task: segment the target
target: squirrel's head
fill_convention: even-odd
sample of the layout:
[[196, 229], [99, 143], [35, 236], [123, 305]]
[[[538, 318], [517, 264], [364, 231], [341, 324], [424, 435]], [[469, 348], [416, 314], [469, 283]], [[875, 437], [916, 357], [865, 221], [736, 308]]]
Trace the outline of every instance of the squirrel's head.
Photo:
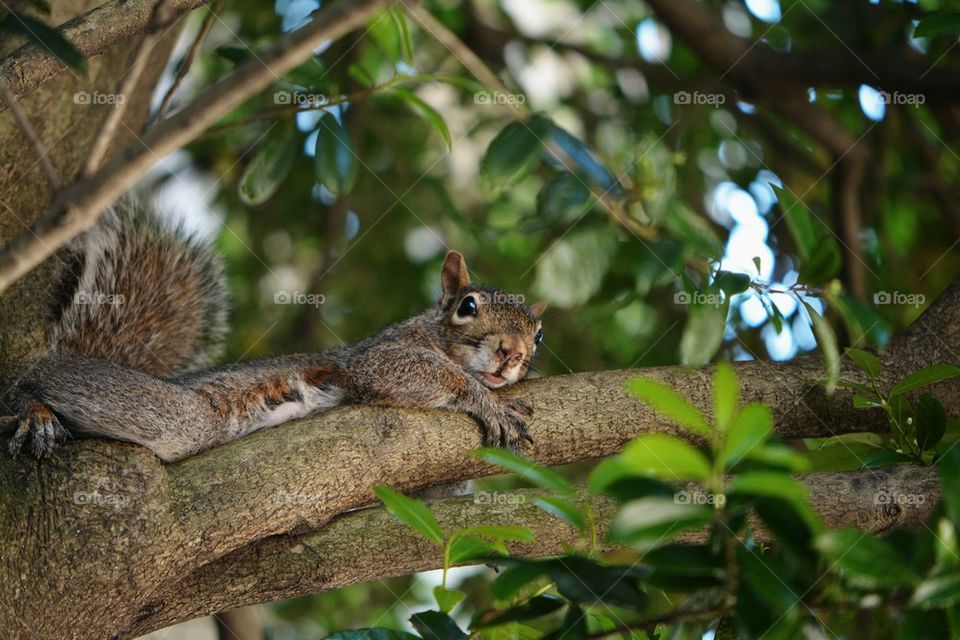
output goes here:
[[463, 255], [451, 250], [445, 258], [441, 273], [442, 291], [440, 309], [446, 328], [446, 351], [450, 357], [487, 387], [493, 389], [517, 382], [527, 373], [532, 358], [543, 337], [540, 318], [546, 305], [541, 302], [528, 307], [521, 296], [490, 288], [471, 285]]

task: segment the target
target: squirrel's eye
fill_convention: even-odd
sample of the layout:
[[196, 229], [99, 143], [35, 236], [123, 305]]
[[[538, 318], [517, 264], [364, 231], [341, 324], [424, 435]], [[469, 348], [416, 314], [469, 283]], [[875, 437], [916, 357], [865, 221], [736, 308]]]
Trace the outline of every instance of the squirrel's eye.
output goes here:
[[470, 316], [475, 317], [478, 313], [478, 307], [475, 298], [471, 296], [468, 296], [463, 299], [458, 308], [456, 314], [461, 317], [466, 317]]
[[542, 328], [537, 330], [537, 332], [535, 336], [535, 344], [539, 344], [542, 342], [543, 338], [543, 333]]

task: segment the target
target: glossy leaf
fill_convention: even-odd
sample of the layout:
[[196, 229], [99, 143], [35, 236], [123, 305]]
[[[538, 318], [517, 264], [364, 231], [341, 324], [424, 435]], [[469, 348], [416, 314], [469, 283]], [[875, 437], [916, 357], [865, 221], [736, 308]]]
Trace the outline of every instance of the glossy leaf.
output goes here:
[[653, 433], [636, 438], [627, 444], [620, 457], [633, 473], [665, 480], [669, 482], [687, 480], [706, 480], [709, 476], [712, 469], [708, 460], [699, 450], [677, 438], [665, 434]]
[[258, 205], [269, 199], [278, 189], [292, 168], [297, 152], [293, 127], [280, 125], [276, 127], [277, 131], [271, 131], [265, 143], [245, 169], [239, 184], [239, 194], [242, 201], [249, 205]]
[[701, 414], [690, 402], [667, 385], [649, 378], [640, 377], [631, 379], [626, 386], [631, 394], [673, 422], [701, 436], [711, 437], [712, 431]]
[[433, 588], [433, 593], [439, 608], [442, 613], [449, 613], [460, 602], [464, 599], [465, 595], [462, 591], [444, 588], [443, 586], [438, 585]]
[[544, 129], [543, 122], [535, 118], [527, 121], [516, 121], [509, 124], [491, 141], [480, 163], [480, 174], [493, 188], [502, 189], [522, 179], [534, 169], [539, 161]]
[[494, 581], [491, 587], [492, 594], [499, 600], [506, 600], [512, 597], [525, 587], [539, 578], [547, 572], [547, 568], [543, 563], [534, 561], [518, 561], [502, 572]]
[[859, 349], [851, 348], [847, 348], [844, 353], [863, 371], [875, 379], [881, 375], [882, 371], [882, 366], [878, 358], [874, 355], [868, 352]]
[[919, 578], [912, 568], [906, 564], [888, 543], [872, 535], [853, 529], [843, 529], [822, 534], [816, 540], [816, 546], [826, 557], [829, 562], [853, 584], [861, 588], [871, 589], [875, 588], [907, 586], [916, 584]]
[[943, 363], [939, 363], [911, 374], [894, 385], [890, 392], [891, 397], [901, 395], [916, 389], [937, 383], [960, 375], [960, 367], [953, 365]]
[[557, 611], [566, 605], [566, 601], [556, 596], [547, 594], [534, 597], [520, 605], [512, 607], [487, 620], [483, 621], [478, 628], [482, 628], [504, 624], [510, 622], [516, 622], [536, 619]]
[[422, 501], [409, 497], [385, 486], [379, 485], [373, 488], [376, 496], [382, 500], [389, 513], [401, 522], [415, 529], [428, 539], [438, 544], [443, 544], [444, 538], [442, 529], [431, 511]]
[[521, 478], [541, 487], [559, 492], [565, 495], [575, 495], [570, 483], [557, 473], [546, 467], [533, 462], [505, 449], [489, 448], [483, 448], [474, 454], [479, 458], [516, 474]]
[[581, 509], [575, 504], [568, 500], [561, 498], [549, 496], [541, 496], [533, 499], [532, 503], [536, 506], [568, 523], [579, 530], [585, 529], [586, 525], [585, 517]]
[[748, 455], [755, 448], [763, 445], [772, 433], [773, 420], [771, 411], [767, 405], [754, 403], [748, 405], [737, 415], [724, 439], [720, 457], [725, 467], [729, 468]]
[[915, 427], [917, 443], [921, 451], [933, 449], [938, 444], [945, 434], [947, 418], [945, 409], [938, 399], [927, 392], [920, 396], [916, 409], [916, 423]]
[[412, 615], [410, 619], [411, 624], [424, 640], [466, 640], [467, 634], [462, 631], [453, 619], [446, 614], [433, 611], [426, 611]]
[[802, 301], [804, 307], [808, 313], [813, 325], [813, 331], [824, 358], [826, 373], [825, 387], [828, 395], [833, 393], [836, 387], [839, 374], [839, 353], [836, 336], [830, 324], [806, 301]]
[[580, 218], [589, 208], [593, 200], [590, 190], [578, 176], [568, 172], [563, 172], [555, 178], [540, 192], [537, 202], [538, 213], [545, 219], [553, 221], [572, 221]]
[[392, 92], [402, 99], [409, 105], [440, 134], [448, 149], [452, 147], [452, 140], [450, 132], [442, 115], [413, 92], [403, 87], [395, 87]]
[[324, 113], [318, 122], [314, 164], [317, 180], [333, 194], [339, 196], [348, 193], [354, 186], [357, 176], [357, 164], [352, 141], [349, 133], [331, 113]]
[[712, 519], [714, 510], [704, 507], [678, 503], [676, 499], [651, 497], [640, 499], [627, 503], [616, 516], [611, 526], [610, 537], [612, 541], [623, 544], [630, 544], [654, 542], [668, 542], [671, 537], [688, 530], [704, 528]]
[[85, 74], [87, 69], [87, 60], [70, 41], [65, 38], [58, 30], [37, 19], [25, 14], [11, 11], [0, 19], [0, 30], [18, 34], [35, 43], [53, 55], [62, 63], [68, 67]]

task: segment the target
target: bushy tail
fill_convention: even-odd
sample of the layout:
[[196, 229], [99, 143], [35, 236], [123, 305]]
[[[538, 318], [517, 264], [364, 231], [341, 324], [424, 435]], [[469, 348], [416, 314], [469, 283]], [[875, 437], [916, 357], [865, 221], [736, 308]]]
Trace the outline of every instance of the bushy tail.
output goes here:
[[52, 349], [57, 352], [97, 357], [161, 377], [171, 376], [208, 366], [219, 356], [226, 331], [227, 299], [223, 264], [216, 252], [180, 227], [161, 219], [153, 209], [139, 202], [125, 201], [103, 213], [96, 225], [74, 241], [67, 251], [65, 272], [52, 337]]

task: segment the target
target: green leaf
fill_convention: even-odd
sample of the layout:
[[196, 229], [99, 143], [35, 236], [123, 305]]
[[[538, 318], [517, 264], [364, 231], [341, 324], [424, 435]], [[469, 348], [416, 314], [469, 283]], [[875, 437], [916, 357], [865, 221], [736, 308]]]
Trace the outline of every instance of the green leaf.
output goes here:
[[667, 481], [704, 480], [709, 477], [711, 470], [710, 463], [701, 452], [692, 446], [674, 437], [665, 434], [656, 433], [640, 436], [627, 444], [620, 457], [633, 473], [662, 479]]
[[859, 409], [878, 408], [883, 406], [881, 403], [872, 397], [868, 397], [858, 394], [853, 395], [852, 403], [855, 409]]
[[503, 189], [521, 180], [535, 168], [539, 161], [544, 127], [541, 120], [535, 117], [527, 121], [516, 121], [509, 124], [491, 141], [480, 163], [480, 176], [496, 189]]
[[683, 397], [667, 385], [649, 378], [638, 377], [630, 380], [627, 385], [627, 389], [637, 398], [671, 421], [697, 434], [708, 438], [712, 435], [712, 431], [698, 410]]
[[582, 603], [600, 603], [624, 607], [634, 611], [642, 610], [647, 604], [647, 596], [635, 585], [635, 579], [647, 572], [640, 568], [602, 565], [588, 558], [577, 556], [566, 556], [547, 562], [548, 571], [558, 590], [562, 595], [575, 602]]
[[946, 514], [956, 526], [960, 526], [960, 447], [953, 446], [938, 459], [938, 464], [942, 487], [942, 498]]
[[799, 277], [802, 281], [814, 284], [826, 281], [835, 276], [842, 262], [841, 252], [832, 233], [813, 213], [803, 202], [795, 198], [788, 190], [774, 187], [783, 212], [783, 217], [796, 245], [801, 264]]
[[955, 36], [960, 33], [960, 13], [938, 13], [921, 19], [915, 28], [913, 33], [914, 37], [933, 38], [943, 36]]
[[716, 275], [714, 284], [728, 296], [735, 295], [746, 291], [749, 287], [751, 282], [751, 278], [744, 274], [725, 271], [718, 271]]
[[853, 529], [844, 529], [824, 533], [817, 537], [815, 546], [839, 572], [845, 575], [850, 583], [859, 588], [869, 589], [915, 585], [919, 581], [919, 577], [909, 565], [905, 563], [892, 547], [887, 542], [872, 535]]
[[482, 538], [503, 541], [517, 541], [528, 542], [534, 539], [534, 532], [527, 527], [510, 525], [479, 525], [466, 528], [455, 532], [450, 535], [470, 535]]
[[836, 387], [839, 374], [839, 353], [836, 336], [830, 324], [809, 304], [805, 301], [801, 301], [810, 316], [813, 326], [813, 331], [824, 357], [826, 376], [825, 386], [828, 395], [832, 394]]
[[764, 444], [771, 434], [773, 422], [772, 413], [767, 405], [755, 403], [748, 405], [737, 415], [724, 440], [720, 455], [725, 468], [729, 468], [748, 455], [753, 448]]
[[566, 600], [553, 595], [546, 594], [537, 596], [518, 606], [514, 606], [483, 622], [477, 628], [484, 628], [514, 622], [524, 621], [539, 618], [554, 612], [562, 608], [567, 604]]
[[452, 147], [452, 138], [443, 116], [414, 93], [408, 89], [401, 87], [395, 87], [392, 92], [402, 99], [416, 111], [432, 126], [436, 129], [444, 141], [448, 149]]
[[75, 46], [56, 29], [28, 15], [11, 11], [0, 20], [0, 31], [4, 30], [18, 34], [35, 43], [56, 57], [61, 63], [83, 74], [87, 72], [87, 62], [85, 57], [77, 50]]
[[888, 420], [895, 441], [900, 449], [909, 449], [909, 441], [912, 434], [912, 407], [909, 401], [901, 396], [892, 396], [889, 400], [887, 405], [888, 415]]
[[846, 355], [863, 371], [869, 375], [875, 380], [882, 374], [882, 366], [878, 358], [871, 353], [858, 349], [848, 347], [845, 351]]
[[762, 554], [766, 557], [761, 558], [757, 550], [749, 549], [740, 543], [737, 547], [737, 556], [739, 567], [744, 579], [758, 597], [779, 612], [784, 612], [789, 610], [799, 602], [800, 598], [796, 590], [792, 589], [785, 581], [789, 579], [789, 572], [784, 570], [771, 554]]
[[587, 620], [587, 616], [582, 608], [575, 604], [570, 604], [559, 628], [544, 636], [543, 640], [587, 640], [588, 635]]
[[393, 62], [404, 58], [404, 45], [402, 36], [396, 20], [390, 11], [384, 11], [371, 19], [367, 26], [367, 30], [374, 41]]
[[697, 303], [690, 305], [687, 320], [680, 340], [679, 349], [681, 363], [688, 366], [696, 366], [708, 363], [722, 344], [730, 298], [726, 297], [722, 302], [709, 303]]
[[898, 396], [909, 392], [915, 389], [934, 384], [960, 375], [960, 367], [943, 363], [939, 363], [911, 374], [894, 385], [890, 392], [891, 397]]
[[[538, 116], [534, 116], [542, 130], [540, 138], [549, 142], [551, 149], [560, 151], [570, 161], [559, 164], [568, 169], [571, 162], [579, 170], [576, 172], [584, 175], [604, 192], [608, 192], [616, 196], [622, 192], [614, 176], [596, 157], [586, 144], [557, 125], [552, 120]], [[552, 152], [547, 153], [552, 156]]]
[[527, 585], [536, 580], [547, 572], [547, 568], [543, 563], [532, 561], [517, 561], [514, 565], [509, 567], [496, 578], [491, 586], [491, 592], [497, 600], [506, 600], [512, 597]]
[[736, 476], [728, 487], [728, 492], [732, 494], [745, 494], [779, 498], [794, 502], [802, 503], [806, 500], [807, 489], [790, 476], [783, 473], [763, 471], [751, 471]]
[[389, 11], [390, 16], [394, 23], [399, 36], [403, 58], [408, 61], [412, 60], [413, 56], [413, 45], [405, 12], [401, 7], [393, 6]]
[[566, 522], [581, 531], [585, 529], [586, 525], [585, 517], [582, 511], [578, 506], [567, 500], [560, 498], [549, 496], [538, 497], [533, 499], [532, 503], [536, 506]]
[[885, 449], [877, 449], [865, 453], [862, 457], [862, 462], [863, 468], [878, 468], [900, 464], [909, 464], [917, 462], [913, 457], [899, 452]]
[[436, 585], [433, 590], [434, 596], [442, 613], [449, 613], [458, 603], [464, 599], [465, 593], [458, 590], [447, 589], [440, 585]]
[[680, 200], [672, 197], [667, 207], [667, 212], [663, 222], [663, 228], [672, 236], [682, 243], [686, 251], [703, 258], [719, 259], [723, 254], [723, 244], [710, 222], [703, 216], [695, 212]]
[[675, 499], [668, 498], [650, 497], [628, 502], [615, 517], [610, 530], [610, 540], [619, 544], [630, 544], [656, 542], [667, 542], [670, 538], [688, 530], [704, 528], [713, 518], [713, 509], [687, 504], [678, 504]]
[[454, 620], [444, 613], [429, 611], [413, 614], [410, 619], [411, 624], [424, 640], [465, 640], [469, 637], [460, 629]]
[[326, 636], [324, 640], [421, 640], [418, 636], [402, 631], [384, 628], [367, 628], [361, 629], [340, 631]]
[[537, 264], [534, 288], [536, 293], [558, 307], [566, 309], [583, 304], [600, 291], [617, 249], [617, 234], [607, 225], [578, 228], [565, 236], [547, 249]]
[[559, 492], [565, 495], [572, 496], [574, 492], [569, 482], [557, 473], [546, 467], [533, 462], [505, 449], [489, 448], [483, 448], [473, 454], [485, 461], [498, 466], [514, 473], [526, 480], [541, 487]]
[[460, 535], [451, 538], [449, 550], [449, 557], [450, 563], [454, 565], [490, 555], [495, 552], [494, 546], [481, 539], [473, 536]]
[[231, 62], [235, 65], [238, 65], [244, 62], [252, 56], [250, 48], [227, 45], [223, 45], [216, 48], [214, 52], [218, 55]]
[[836, 444], [823, 446], [805, 453], [805, 457], [810, 461], [810, 472], [833, 472], [858, 470], [863, 468], [863, 459], [870, 453], [883, 450], [874, 445], [861, 442], [849, 442], [851, 443]]
[[920, 396], [916, 409], [916, 420], [915, 427], [917, 442], [921, 451], [931, 450], [939, 443], [945, 434], [947, 419], [945, 409], [938, 399], [927, 392]]
[[269, 199], [278, 189], [292, 168], [296, 155], [294, 130], [292, 126], [281, 126], [278, 133], [269, 137], [266, 142], [247, 166], [239, 181], [239, 195], [241, 200], [248, 205], [258, 205]]
[[721, 431], [726, 431], [735, 416], [739, 402], [739, 391], [738, 382], [732, 366], [728, 363], [721, 363], [716, 366], [713, 375], [714, 407], [716, 427]]
[[926, 578], [916, 588], [911, 600], [912, 604], [926, 608], [933, 607], [942, 607], [960, 601], [960, 572], [955, 571], [942, 575]]
[[357, 177], [357, 164], [352, 141], [349, 133], [331, 113], [324, 113], [319, 120], [314, 162], [314, 166], [317, 180], [333, 194], [337, 196], [346, 194], [353, 188]]
[[443, 531], [430, 510], [422, 501], [409, 497], [390, 488], [382, 485], [378, 485], [373, 488], [376, 496], [382, 500], [389, 513], [401, 522], [415, 529], [429, 540], [442, 545], [444, 541]]
[[572, 221], [581, 217], [592, 205], [593, 197], [589, 189], [580, 178], [570, 172], [562, 172], [541, 190], [537, 202], [538, 213], [548, 221]]

